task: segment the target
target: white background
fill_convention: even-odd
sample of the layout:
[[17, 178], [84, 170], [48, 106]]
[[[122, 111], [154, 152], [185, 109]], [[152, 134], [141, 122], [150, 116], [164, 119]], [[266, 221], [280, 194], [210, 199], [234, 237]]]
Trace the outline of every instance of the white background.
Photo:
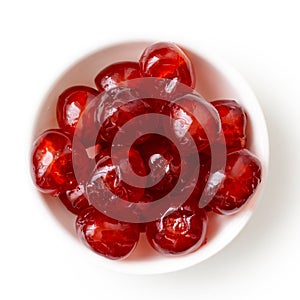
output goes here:
[[[206, 299], [299, 299], [300, 257], [300, 195], [299, 191], [300, 143], [299, 139], [300, 101], [300, 22], [298, 1], [255, 1], [164, 1], [160, 0], [142, 1], [26, 1], [0, 1], [0, 39], [1, 127], [0, 184], [1, 190], [0, 221], [1, 239], [0, 254], [0, 299], [186, 299], [191, 298]], [[164, 275], [146, 276], [127, 275], [92, 267], [89, 262], [72, 255], [72, 243], [59, 241], [66, 236], [56, 229], [56, 221], [34, 192], [29, 175], [28, 150], [31, 142], [32, 128], [41, 100], [55, 79], [70, 65], [80, 57], [109, 43], [132, 39], [158, 39], [163, 40], [173, 40], [187, 45], [192, 42], [212, 49], [235, 67], [249, 82], [259, 99], [267, 120], [271, 146], [271, 161], [269, 181], [263, 198], [250, 222], [238, 237], [220, 253], [204, 262], [189, 269]]]

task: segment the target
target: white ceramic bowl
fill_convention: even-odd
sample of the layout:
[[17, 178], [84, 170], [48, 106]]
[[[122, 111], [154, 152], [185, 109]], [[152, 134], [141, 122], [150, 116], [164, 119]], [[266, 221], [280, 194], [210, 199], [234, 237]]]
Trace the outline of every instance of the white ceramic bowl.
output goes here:
[[[220, 251], [236, 237], [249, 220], [256, 206], [266, 182], [268, 168], [269, 154], [268, 134], [264, 117], [258, 101], [251, 89], [242, 77], [230, 66], [220, 59], [198, 47], [191, 48], [187, 45], [181, 45], [188, 54], [194, 64], [197, 78], [196, 90], [208, 101], [220, 99], [235, 99], [245, 108], [251, 126], [248, 126], [249, 146], [250, 150], [258, 156], [263, 165], [262, 181], [251, 201], [238, 214], [228, 217], [215, 215], [210, 220], [207, 237], [207, 243], [194, 253], [179, 257], [165, 257], [155, 252], [148, 244], [144, 235], [142, 235], [137, 247], [127, 260], [119, 261], [112, 261], [99, 256], [82, 245], [78, 239], [59, 240], [61, 249], [64, 242], [74, 242], [74, 251], [78, 252], [78, 257], [92, 262], [93, 267], [97, 268], [106, 267], [120, 272], [139, 274], [151, 274], [164, 273], [183, 269], [201, 262]], [[145, 47], [152, 42], [129, 42], [106, 47], [85, 57], [77, 62], [62, 75], [53, 85], [42, 104], [34, 128], [34, 138], [44, 130], [48, 128], [57, 127], [55, 116], [55, 107], [58, 96], [67, 87], [80, 84], [94, 86], [93, 80], [98, 72], [107, 65], [122, 60], [137, 60]], [[64, 233], [75, 235], [74, 216], [65, 209], [59, 200], [55, 201], [48, 196], [42, 195], [51, 212], [57, 219], [60, 225], [52, 230], [60, 230], [67, 229]]]

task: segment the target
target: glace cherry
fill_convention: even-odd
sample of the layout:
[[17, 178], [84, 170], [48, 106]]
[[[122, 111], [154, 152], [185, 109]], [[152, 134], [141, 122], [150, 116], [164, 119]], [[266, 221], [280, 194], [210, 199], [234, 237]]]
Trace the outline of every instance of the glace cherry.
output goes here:
[[[227, 215], [235, 213], [239, 211], [244, 206], [254, 193], [261, 180], [261, 164], [257, 157], [252, 154], [249, 150], [243, 149], [231, 153], [227, 156], [227, 160], [224, 174], [218, 174], [215, 177], [213, 173], [210, 177], [215, 181], [217, 178], [219, 181], [218, 190], [209, 205], [214, 212]], [[208, 181], [208, 186], [217, 186], [215, 183], [212, 185]]]
[[[144, 163], [138, 151], [131, 148], [129, 152], [129, 156], [127, 161], [127, 156], [126, 149], [123, 148], [117, 149], [117, 146], [114, 150], [119, 161], [114, 164], [111, 157], [110, 149], [103, 150], [97, 157], [97, 164], [86, 185], [86, 191], [88, 198], [92, 205], [102, 212], [113, 211], [114, 215], [121, 215], [126, 213], [126, 210], [130, 209], [132, 203], [136, 203], [143, 199], [144, 188], [134, 186], [129, 183], [134, 182], [132, 178], [134, 174], [141, 176], [141, 185], [145, 186], [145, 179], [142, 177], [146, 175]], [[118, 197], [126, 201], [121, 206], [114, 200]]]
[[195, 84], [195, 78], [192, 63], [184, 52], [176, 45], [172, 43], [166, 43], [160, 42], [152, 45], [146, 48], [140, 58], [139, 63], [142, 76], [147, 77], [152, 77], [174, 79], [184, 84], [193, 88]]
[[165, 125], [165, 132], [171, 132], [179, 141], [184, 150], [194, 152], [191, 147], [195, 142], [196, 150], [200, 152], [211, 145], [209, 143], [216, 141], [221, 131], [221, 122], [217, 110], [209, 103], [203, 100], [200, 96], [193, 94], [187, 94], [170, 103], [169, 113], [170, 115], [170, 124]]
[[105, 257], [116, 260], [117, 259], [121, 259], [127, 257], [134, 249], [139, 239], [139, 225], [137, 224], [123, 222], [108, 217], [97, 210], [93, 206], [89, 206], [78, 215], [76, 222], [76, 227], [79, 237], [92, 249], [99, 254]]
[[147, 179], [147, 184], [149, 187], [145, 189], [145, 193], [144, 197], [146, 201], [154, 201], [163, 197], [173, 189], [179, 177], [181, 169], [181, 163], [180, 156], [177, 149], [173, 143], [164, 136], [156, 134], [149, 134], [146, 140], [141, 144], [137, 146], [137, 148], [143, 159], [148, 174]]
[[89, 206], [89, 203], [87, 199], [84, 194], [84, 186], [80, 184], [74, 188], [66, 191], [65, 192], [60, 194], [59, 198], [67, 209], [71, 212], [77, 215], [83, 210]]
[[[98, 136], [98, 141], [103, 141], [109, 144], [112, 144], [116, 134], [120, 132], [127, 135], [134, 134], [137, 138], [141, 136], [144, 128], [147, 123], [153, 123], [153, 118], [146, 115], [154, 111], [148, 100], [141, 99], [137, 90], [129, 88], [117, 88], [108, 92], [103, 97], [101, 104], [94, 113], [94, 117], [98, 122], [103, 124], [101, 125]], [[127, 132], [124, 129], [124, 124], [131, 121]], [[144, 116], [139, 122], [133, 119], [143, 114]], [[141, 143], [144, 139], [140, 139]]]
[[188, 206], [186, 207], [181, 207], [168, 215], [146, 225], [146, 232], [147, 238], [151, 246], [157, 251], [166, 255], [180, 255], [190, 253], [200, 247], [203, 243], [205, 238], [207, 225], [207, 216], [205, 210], [201, 209], [195, 209]]
[[79, 119], [82, 113], [85, 109], [89, 102], [99, 95], [99, 92], [94, 89], [90, 87], [84, 86], [74, 86], [67, 89], [59, 96], [57, 104], [56, 111], [57, 120], [59, 127], [67, 133], [73, 134], [77, 125]]
[[125, 61], [124, 62], [120, 62], [112, 64], [103, 69], [100, 73], [96, 76], [95, 81], [97, 88], [100, 92], [109, 90], [122, 85], [120, 84], [133, 79], [139, 78], [140, 76], [139, 64], [137, 62]]
[[46, 131], [38, 137], [34, 143], [32, 151], [32, 172], [33, 180], [41, 192], [56, 195], [76, 187], [77, 183], [74, 175], [72, 161], [72, 150], [70, 138], [60, 130], [51, 129]]
[[222, 128], [224, 136], [226, 143], [227, 150], [230, 152], [244, 148], [246, 145], [246, 124], [247, 120], [246, 115], [243, 109], [236, 101], [232, 100], [218, 100], [210, 103], [217, 109], [221, 120]]

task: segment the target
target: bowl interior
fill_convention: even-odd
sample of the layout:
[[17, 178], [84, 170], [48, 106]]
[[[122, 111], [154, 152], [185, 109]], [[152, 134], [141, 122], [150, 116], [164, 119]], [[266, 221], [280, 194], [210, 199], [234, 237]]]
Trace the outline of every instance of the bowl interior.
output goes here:
[[[157, 254], [148, 244], [144, 235], [142, 235], [137, 247], [130, 257], [123, 261], [110, 261], [98, 255], [87, 249], [75, 237], [72, 241], [74, 245], [74, 251], [78, 251], [78, 257], [92, 259], [94, 267], [101, 266], [127, 273], [148, 274], [163, 273], [182, 269], [198, 263], [217, 253], [234, 239], [246, 224], [254, 211], [266, 180], [269, 156], [268, 135], [265, 120], [257, 99], [247, 84], [235, 70], [223, 61], [195, 45], [189, 49], [182, 45], [194, 64], [197, 81], [196, 89], [206, 100], [211, 101], [219, 99], [236, 99], [245, 109], [251, 126], [248, 125], [249, 147], [261, 160], [263, 167], [263, 173], [262, 182], [250, 202], [237, 214], [229, 217], [214, 215], [210, 215], [210, 221], [207, 236], [207, 243], [195, 252], [184, 256], [172, 258]], [[113, 45], [99, 50], [81, 59], [66, 71], [52, 86], [41, 105], [34, 128], [34, 138], [47, 128], [56, 128], [55, 107], [58, 96], [67, 88], [73, 85], [86, 85], [94, 87], [94, 78], [103, 67], [115, 62], [125, 60], [133, 60], [137, 61], [144, 48], [152, 42], [132, 42]], [[75, 236], [74, 216], [66, 210], [59, 201], [50, 200], [48, 196], [41, 195], [50, 211], [62, 226], [57, 227], [66, 229], [66, 233]], [[69, 238], [64, 242], [70, 242]]]

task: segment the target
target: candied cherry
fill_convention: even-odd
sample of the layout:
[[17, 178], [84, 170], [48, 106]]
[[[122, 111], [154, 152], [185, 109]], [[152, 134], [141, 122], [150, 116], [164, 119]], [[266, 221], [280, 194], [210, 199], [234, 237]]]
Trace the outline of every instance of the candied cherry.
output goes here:
[[141, 144], [137, 145], [137, 148], [144, 162], [148, 176], [147, 177], [147, 184], [148, 188], [145, 189], [145, 196], [144, 194], [145, 201], [153, 201], [161, 198], [170, 192], [176, 183], [179, 177], [181, 169], [181, 163], [180, 156], [176, 147], [168, 138], [158, 134], [148, 134], [149, 137]]
[[142, 54], [139, 61], [142, 76], [147, 77], [152, 77], [174, 79], [184, 84], [193, 88], [195, 85], [195, 79], [194, 72], [192, 64], [190, 60], [187, 56], [176, 44], [172, 43], [159, 42], [152, 45], [146, 48]]
[[[126, 111], [121, 110], [119, 108], [128, 103], [133, 99], [140, 99], [139, 95], [136, 89], [124, 87], [118, 87], [101, 94], [93, 101], [88, 106], [82, 114], [77, 126], [75, 133], [76, 138], [87, 148], [98, 146], [101, 148], [109, 146], [112, 142], [114, 136], [120, 128], [118, 127], [119, 121], [122, 125], [131, 118], [130, 109], [135, 106], [129, 103]], [[136, 109], [138, 114], [141, 109], [141, 105], [137, 105]], [[122, 115], [117, 114], [120, 111]]]
[[50, 129], [41, 134], [34, 143], [32, 153], [32, 173], [33, 179], [36, 185], [41, 192], [54, 195], [64, 192], [77, 186], [77, 183], [74, 175], [72, 161], [72, 150], [70, 138], [60, 130]]
[[92, 249], [97, 253], [107, 258], [114, 260], [125, 258], [133, 251], [136, 246], [139, 239], [139, 225], [137, 224], [124, 222], [113, 219], [103, 214], [92, 206], [90, 206], [78, 214], [76, 222], [76, 227], [78, 236]]
[[[227, 160], [224, 174], [212, 174], [209, 179], [208, 188], [212, 188], [219, 187], [209, 205], [213, 211], [220, 214], [229, 215], [238, 212], [248, 201], [254, 193], [258, 185], [261, 181], [261, 164], [257, 157], [253, 155], [248, 149], [243, 149], [231, 153], [227, 155]], [[215, 180], [219, 181], [217, 186]], [[213, 179], [214, 183], [210, 183]]]
[[[197, 95], [193, 94], [187, 94], [170, 103], [169, 109], [170, 123], [168, 124], [164, 124], [165, 130], [172, 133], [179, 141], [184, 150], [193, 152], [191, 146], [195, 143], [196, 147], [193, 147], [200, 152], [204, 149], [210, 146], [210, 142], [216, 141], [221, 132], [221, 122], [217, 110], [210, 104]], [[192, 139], [188, 136], [191, 135]]]
[[157, 251], [166, 255], [180, 255], [190, 253], [200, 247], [204, 242], [206, 234], [207, 222], [207, 216], [205, 210], [188, 206], [183, 206], [158, 220], [157, 220], [146, 225], [146, 236], [151, 246]]
[[231, 152], [244, 148], [246, 145], [246, 124], [247, 120], [246, 115], [243, 109], [236, 101], [232, 100], [218, 100], [210, 103], [217, 109], [221, 120], [222, 128], [228, 151]]
[[75, 187], [75, 188], [68, 190], [63, 193], [59, 194], [59, 198], [67, 209], [71, 212], [77, 215], [83, 210], [89, 206], [89, 203], [84, 194], [84, 186], [80, 184]]
[[[194, 156], [199, 154], [185, 156], [184, 152], [180, 154], [175, 145], [167, 137], [157, 134], [150, 134], [146, 141], [136, 146], [134, 145], [140, 153], [145, 165], [147, 174], [147, 187], [144, 192], [144, 202], [151, 202], [162, 198], [168, 195], [173, 190], [173, 196], [181, 192], [182, 189], [186, 190], [193, 180], [197, 179], [196, 172], [194, 172], [196, 160]], [[179, 183], [178, 181], [182, 172], [181, 179]], [[178, 184], [175, 192], [174, 187]]]
[[107, 91], [111, 89], [119, 86], [125, 82], [133, 79], [140, 78], [140, 71], [138, 62], [126, 61], [116, 63], [112, 64], [101, 70], [99, 74], [96, 76], [95, 81], [97, 88], [100, 92]]
[[[98, 140], [111, 144], [118, 132], [123, 132], [124, 135], [133, 134], [137, 137], [140, 137], [147, 122], [153, 123], [153, 117], [148, 117], [147, 114], [153, 112], [153, 110], [150, 103], [140, 98], [137, 90], [129, 88], [117, 88], [110, 91], [103, 97], [103, 101], [100, 106], [94, 111], [95, 118], [99, 123], [103, 122], [98, 135]], [[127, 132], [122, 129], [125, 123], [130, 122], [130, 125]], [[138, 123], [134, 118], [139, 116], [143, 114], [143, 118]], [[140, 142], [144, 141], [140, 138]]]
[[[98, 209], [105, 212], [108, 210], [113, 210], [114, 215], [119, 213], [121, 214], [126, 212], [126, 210], [130, 209], [132, 203], [137, 203], [142, 199], [144, 192], [145, 178], [143, 178], [146, 174], [144, 163], [138, 151], [131, 148], [129, 151], [128, 161], [126, 156], [127, 154], [124, 148], [114, 148], [116, 154], [119, 160], [116, 164], [113, 164], [111, 157], [110, 149], [103, 150], [96, 158], [97, 164], [89, 180], [86, 185], [86, 190], [87, 196], [92, 205], [93, 205]], [[142, 187], [134, 186], [126, 182], [134, 182], [132, 175], [140, 175]], [[116, 196], [126, 201], [120, 207], [115, 201]]]
[[98, 91], [90, 87], [84, 86], [74, 86], [67, 89], [59, 96], [56, 108], [56, 112], [57, 120], [59, 127], [64, 131], [70, 134], [73, 134], [82, 113], [85, 109], [89, 102], [99, 95]]

